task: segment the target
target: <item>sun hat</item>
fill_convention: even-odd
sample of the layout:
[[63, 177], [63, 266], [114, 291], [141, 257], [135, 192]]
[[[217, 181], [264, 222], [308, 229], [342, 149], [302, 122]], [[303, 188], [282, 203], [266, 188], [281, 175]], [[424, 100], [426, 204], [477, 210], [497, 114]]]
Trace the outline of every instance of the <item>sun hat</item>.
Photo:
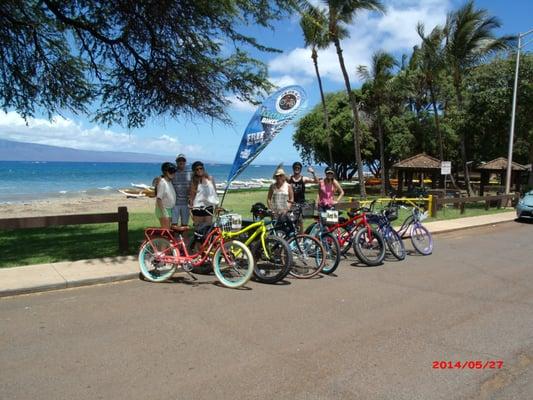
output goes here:
[[184, 154], [181, 153], [177, 155], [176, 160], [176, 161], [180, 161], [181, 160], [186, 161], [186, 158]]
[[284, 172], [283, 168], [277, 168], [273, 175], [274, 180], [276, 177], [277, 176], [285, 175], [285, 170]]

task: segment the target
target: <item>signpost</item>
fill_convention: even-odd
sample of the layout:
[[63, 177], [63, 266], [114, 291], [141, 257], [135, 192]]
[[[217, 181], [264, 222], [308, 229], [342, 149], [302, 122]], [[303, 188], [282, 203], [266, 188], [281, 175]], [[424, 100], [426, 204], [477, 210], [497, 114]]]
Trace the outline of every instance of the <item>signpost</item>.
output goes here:
[[451, 161], [441, 161], [441, 175], [444, 175], [444, 187], [445, 195], [444, 195], [446, 198], [446, 186], [447, 182], [446, 181], [447, 175], [450, 175], [451, 173]]

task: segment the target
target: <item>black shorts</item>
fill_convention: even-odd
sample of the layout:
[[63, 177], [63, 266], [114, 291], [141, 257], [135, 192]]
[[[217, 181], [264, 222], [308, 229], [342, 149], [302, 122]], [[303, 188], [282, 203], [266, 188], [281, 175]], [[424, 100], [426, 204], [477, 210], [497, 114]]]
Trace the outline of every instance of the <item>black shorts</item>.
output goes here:
[[206, 209], [192, 209], [191, 211], [193, 216], [202, 217], [208, 216], [212, 216], [214, 212], [214, 208], [211, 206], [209, 207], [204, 208]]

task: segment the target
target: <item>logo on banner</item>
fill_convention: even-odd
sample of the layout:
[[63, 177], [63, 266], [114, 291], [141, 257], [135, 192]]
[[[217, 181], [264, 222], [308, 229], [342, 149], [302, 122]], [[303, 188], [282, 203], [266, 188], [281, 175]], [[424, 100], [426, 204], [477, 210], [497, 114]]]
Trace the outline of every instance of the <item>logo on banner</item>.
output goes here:
[[299, 92], [295, 90], [287, 90], [282, 93], [276, 100], [276, 109], [279, 113], [284, 114], [290, 113], [294, 109], [298, 107], [301, 101], [301, 96]]
[[265, 133], [264, 131], [260, 131], [262, 132], [251, 133], [247, 135], [247, 146], [258, 144], [263, 142], [265, 138]]

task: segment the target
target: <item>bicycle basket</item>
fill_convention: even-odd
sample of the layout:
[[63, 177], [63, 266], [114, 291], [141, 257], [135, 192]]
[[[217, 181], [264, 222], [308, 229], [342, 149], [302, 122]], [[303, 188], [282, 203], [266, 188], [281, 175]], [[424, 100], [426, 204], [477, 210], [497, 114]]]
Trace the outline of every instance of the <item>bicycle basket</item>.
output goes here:
[[239, 214], [226, 214], [222, 215], [218, 218], [217, 225], [224, 231], [229, 231], [240, 230], [242, 226], [242, 216]]
[[422, 221], [428, 218], [428, 211], [424, 211], [424, 212], [419, 213], [419, 221]]
[[326, 210], [325, 212], [321, 212], [320, 216], [325, 224], [334, 224], [338, 223], [338, 211], [334, 210]]

